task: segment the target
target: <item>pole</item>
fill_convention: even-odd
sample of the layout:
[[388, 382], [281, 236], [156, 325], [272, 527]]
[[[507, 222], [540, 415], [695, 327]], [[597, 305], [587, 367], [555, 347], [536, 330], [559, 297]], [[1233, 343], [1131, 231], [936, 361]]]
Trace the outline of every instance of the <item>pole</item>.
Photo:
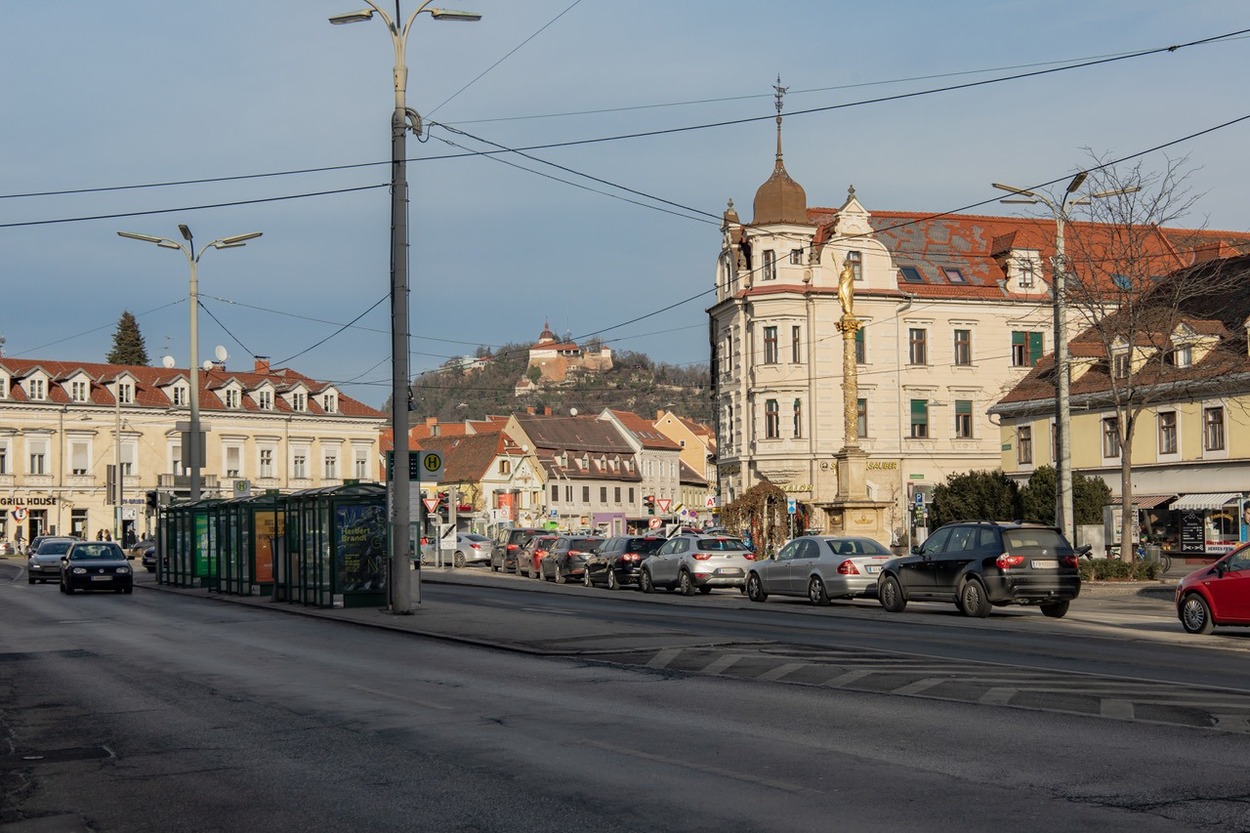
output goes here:
[[188, 239], [190, 271], [189, 295], [190, 301], [190, 428], [187, 454], [190, 471], [190, 500], [194, 502], [201, 499], [201, 473], [202, 463], [200, 449], [199, 371], [198, 360], [198, 261], [192, 241]]
[[1067, 199], [1056, 211], [1056, 249], [1054, 269], [1054, 328], [1056, 383], [1056, 427], [1057, 495], [1056, 518], [1065, 538], [1075, 544], [1074, 531], [1073, 479], [1070, 440], [1071, 411], [1070, 406], [1070, 383], [1066, 318], [1066, 290], [1065, 215]]
[[394, 447], [393, 520], [391, 543], [391, 613], [402, 615], [411, 614], [413, 601], [420, 602], [419, 574], [415, 587], [410, 580], [410, 504], [408, 412], [409, 394], [408, 343], [409, 315], [406, 143], [407, 120], [405, 98], [407, 71], [403, 54], [403, 40], [399, 32], [392, 30], [396, 59], [394, 68], [395, 106], [392, 117], [391, 250], [392, 382], [391, 424]]
[[114, 540], [121, 541], [123, 493], [121, 440], [120, 379], [115, 384], [115, 454], [114, 495]]

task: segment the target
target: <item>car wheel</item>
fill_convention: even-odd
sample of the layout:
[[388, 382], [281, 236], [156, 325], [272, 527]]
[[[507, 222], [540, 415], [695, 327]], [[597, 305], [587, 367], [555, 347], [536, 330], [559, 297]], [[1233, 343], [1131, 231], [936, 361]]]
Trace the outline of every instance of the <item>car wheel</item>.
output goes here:
[[454, 567], [458, 568], [462, 568], [466, 565], [465, 555], [461, 552], [458, 551], [454, 553], [453, 562]]
[[125, 594], [131, 594], [133, 590], [133, 586], [127, 586], [121, 591]]
[[1185, 596], [1181, 603], [1180, 614], [1180, 620], [1186, 632], [1193, 634], [1210, 634], [1213, 630], [1214, 626], [1209, 605], [1200, 594], [1191, 592]]
[[34, 585], [35, 584], [37, 580], [36, 579], [32, 577], [28, 577], [28, 583], [32, 585]]
[[891, 575], [883, 578], [879, 587], [878, 598], [880, 605], [889, 612], [896, 613], [901, 612], [905, 609], [907, 602], [902, 590], [901, 586], [896, 577]]
[[977, 579], [968, 579], [960, 590], [958, 598], [958, 607], [967, 616], [975, 618], [985, 618], [990, 614], [991, 606], [986, 596], [985, 589]]
[[583, 569], [583, 585], [588, 588], [594, 587], [594, 584], [591, 578], [589, 569]]
[[534, 565], [530, 573], [532, 577], [538, 580], [544, 580], [541, 565], [541, 561]]
[[679, 572], [677, 589], [682, 596], [692, 596], [695, 592], [695, 585], [689, 572], [683, 569]]
[[654, 585], [652, 581], [651, 576], [648, 570], [645, 569], [641, 571], [639, 576], [638, 585], [639, 590], [644, 593], [650, 593], [654, 592]]
[[808, 599], [814, 605], [822, 606], [830, 604], [830, 599], [822, 580], [819, 576], [814, 576], [810, 578], [807, 590]]
[[621, 586], [619, 581], [616, 576], [615, 571], [609, 568], [607, 571], [606, 582], [606, 588], [612, 591], [619, 590]]
[[558, 563], [553, 570], [554, 574], [554, 579], [553, 579], [556, 584], [565, 584], [566, 579], [560, 568]]
[[1041, 605], [1041, 611], [1045, 616], [1053, 618], [1060, 618], [1066, 615], [1069, 609], [1070, 604], [1070, 600], [1062, 600], [1062, 601], [1051, 603]]
[[767, 594], [762, 585], [762, 582], [758, 574], [752, 572], [748, 577], [746, 583], [746, 594], [749, 599], [754, 602], [764, 602], [767, 598]]
[[496, 573], [500, 571], [500, 567], [495, 563], [493, 559], [490, 563], [490, 571]]

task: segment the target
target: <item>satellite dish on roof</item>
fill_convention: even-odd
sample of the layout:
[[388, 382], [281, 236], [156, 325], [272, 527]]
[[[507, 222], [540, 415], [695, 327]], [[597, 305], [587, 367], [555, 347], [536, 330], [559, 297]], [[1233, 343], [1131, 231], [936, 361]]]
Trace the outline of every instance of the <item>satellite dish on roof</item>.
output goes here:
[[217, 360], [224, 363], [228, 357], [228, 353], [226, 349], [223, 345], [217, 345], [214, 350], [214, 354]]
[[175, 365], [175, 359], [170, 355], [166, 355], [161, 359], [161, 363], [164, 368], [173, 368]]
[[213, 360], [205, 360], [201, 366], [204, 371], [208, 371], [212, 369], [213, 365]]
[[570, 408], [569, 412], [571, 416], [575, 416], [579, 413], [578, 412], [577, 408], [573, 407], [575, 408]]

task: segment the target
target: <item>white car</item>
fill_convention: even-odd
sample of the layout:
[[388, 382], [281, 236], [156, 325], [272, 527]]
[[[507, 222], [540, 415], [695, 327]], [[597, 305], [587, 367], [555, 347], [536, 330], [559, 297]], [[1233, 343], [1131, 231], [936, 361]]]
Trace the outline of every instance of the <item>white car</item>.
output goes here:
[[453, 563], [456, 568], [463, 567], [467, 564], [489, 564], [493, 545], [493, 541], [488, 537], [473, 533], [461, 532], [457, 534], [456, 547], [453, 558]]
[[827, 605], [831, 598], [875, 597], [877, 577], [883, 564], [893, 557], [893, 553], [874, 539], [855, 536], [802, 536], [783, 545], [774, 558], [755, 562], [751, 567], [746, 578], [746, 594], [753, 602], [764, 602], [770, 594], [807, 597], [814, 605]]
[[640, 590], [648, 593], [659, 587], [678, 590], [684, 595], [692, 595], [696, 592], [707, 594], [715, 587], [743, 587], [749, 567], [754, 563], [755, 555], [741, 538], [727, 536], [682, 534], [670, 539], [654, 554], [643, 561], [639, 572], [638, 585]]

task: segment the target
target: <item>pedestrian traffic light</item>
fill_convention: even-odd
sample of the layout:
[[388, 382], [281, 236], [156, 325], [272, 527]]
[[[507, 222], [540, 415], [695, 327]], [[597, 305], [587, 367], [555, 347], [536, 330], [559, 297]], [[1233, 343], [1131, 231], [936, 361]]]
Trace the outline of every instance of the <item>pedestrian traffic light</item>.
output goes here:
[[656, 507], [656, 500], [654, 495], [646, 495], [643, 500], [649, 515], [654, 515]]
[[145, 494], [145, 504], [148, 509], [155, 510], [159, 508], [159, 494], [157, 490], [148, 490]]

